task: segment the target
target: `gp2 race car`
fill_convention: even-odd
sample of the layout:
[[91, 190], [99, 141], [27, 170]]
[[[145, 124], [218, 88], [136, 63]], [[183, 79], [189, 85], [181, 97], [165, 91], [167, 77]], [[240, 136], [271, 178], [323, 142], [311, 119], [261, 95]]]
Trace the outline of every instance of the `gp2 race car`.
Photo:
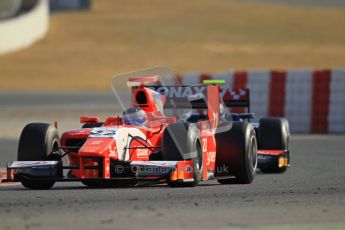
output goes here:
[[[83, 123], [82, 129], [66, 131], [59, 137], [56, 126], [44, 123], [33, 123], [26, 125], [21, 134], [18, 149], [17, 160], [7, 165], [7, 181], [20, 182], [26, 187], [32, 189], [49, 189], [58, 181], [79, 181], [89, 187], [120, 186], [139, 185], [143, 183], [167, 183], [170, 187], [195, 186], [201, 181], [216, 179], [223, 184], [236, 183], [247, 184], [252, 182], [258, 166], [263, 172], [284, 172], [289, 165], [289, 129], [287, 120], [280, 118], [263, 118], [257, 124], [249, 122], [254, 116], [249, 112], [240, 114], [230, 113], [228, 108], [237, 107], [249, 107], [249, 89], [239, 97], [233, 97], [235, 90], [224, 89], [223, 81], [205, 81], [197, 85], [189, 86], [180, 85], [174, 74], [169, 69], [162, 67], [151, 68], [115, 76], [112, 83], [113, 90], [120, 105], [124, 111], [122, 116], [111, 116], [101, 123], [97, 117], [81, 117], [79, 122]], [[67, 156], [68, 162], [62, 161]]]

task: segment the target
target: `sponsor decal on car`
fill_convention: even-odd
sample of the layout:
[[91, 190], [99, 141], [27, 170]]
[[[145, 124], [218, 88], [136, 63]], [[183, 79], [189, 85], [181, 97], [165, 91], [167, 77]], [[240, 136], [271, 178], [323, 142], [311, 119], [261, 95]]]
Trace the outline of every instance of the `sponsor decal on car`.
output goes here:
[[136, 151], [138, 159], [139, 158], [147, 158], [148, 156], [148, 149], [137, 149]]
[[270, 161], [272, 157], [269, 155], [257, 154], [257, 160], [261, 163], [269, 162]]
[[[205, 97], [207, 87], [205, 86], [161, 86], [155, 87], [151, 86], [150, 89], [155, 91], [169, 98], [174, 98], [174, 97], [178, 98], [195, 97], [200, 98]], [[241, 89], [234, 90], [226, 86], [222, 86], [220, 90], [220, 94], [223, 99], [228, 92], [232, 100], [239, 100], [244, 99], [247, 95], [245, 90]]]
[[108, 137], [111, 138], [115, 136], [117, 132], [117, 128], [93, 128], [90, 133], [89, 137], [93, 137], [100, 138]]

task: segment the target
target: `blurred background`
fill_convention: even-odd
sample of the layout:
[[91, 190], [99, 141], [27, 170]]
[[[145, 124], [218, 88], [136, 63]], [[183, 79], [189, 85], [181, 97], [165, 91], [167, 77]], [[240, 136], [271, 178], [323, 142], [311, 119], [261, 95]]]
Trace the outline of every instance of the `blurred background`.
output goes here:
[[192, 72], [216, 72], [232, 69], [240, 70], [255, 69], [267, 69], [336, 68], [345, 66], [345, 2], [341, 0], [203, 0], [194, 1], [134, 0], [129, 1], [119, 0], [2, 0], [0, 4], [0, 91], [74, 91], [79, 90], [110, 91], [110, 79], [115, 74], [150, 66], [162, 64], [169, 66], [179, 73]]

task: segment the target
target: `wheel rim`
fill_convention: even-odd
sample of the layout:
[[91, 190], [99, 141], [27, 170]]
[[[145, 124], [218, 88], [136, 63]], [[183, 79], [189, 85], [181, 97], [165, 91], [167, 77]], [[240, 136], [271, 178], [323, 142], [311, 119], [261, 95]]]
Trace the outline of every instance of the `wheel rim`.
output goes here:
[[59, 146], [58, 140], [57, 142], [56, 140], [53, 142], [52, 153], [57, 152], [59, 152], [60, 151]]
[[196, 166], [198, 171], [200, 171], [202, 166], [202, 156], [201, 145], [198, 141], [196, 144], [197, 156], [195, 160], [195, 166]]
[[248, 152], [249, 164], [250, 162], [253, 171], [255, 171], [257, 167], [257, 149], [256, 140], [253, 136], [251, 140], [251, 145]]
[[61, 160], [61, 152], [59, 147], [60, 145], [58, 141], [59, 140], [54, 140], [52, 146], [52, 151], [48, 154], [47, 158], [51, 160]]

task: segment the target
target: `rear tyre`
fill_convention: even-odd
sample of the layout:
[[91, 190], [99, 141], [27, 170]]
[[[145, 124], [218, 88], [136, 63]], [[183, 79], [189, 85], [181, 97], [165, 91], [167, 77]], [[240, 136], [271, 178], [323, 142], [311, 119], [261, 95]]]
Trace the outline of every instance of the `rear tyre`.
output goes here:
[[235, 178], [225, 179], [218, 179], [218, 182], [222, 184], [231, 184], [235, 183], [244, 184], [248, 184], [252, 182], [254, 178], [257, 165], [257, 142], [254, 130], [250, 124], [246, 122], [233, 122], [232, 128], [225, 132], [221, 132], [216, 134], [217, 151], [217, 157], [216, 161], [217, 169], [217, 176], [235, 176]]
[[200, 183], [201, 179], [202, 165], [202, 152], [201, 145], [199, 139], [199, 133], [198, 129], [195, 124], [183, 123], [174, 123], [167, 126], [164, 132], [162, 140], [162, 160], [170, 161], [193, 160], [193, 182], [170, 181], [170, 177], [167, 180], [168, 185], [172, 187], [192, 187], [196, 186]]
[[[49, 124], [43, 123], [32, 123], [25, 126], [21, 134], [19, 142], [17, 157], [18, 161], [33, 161], [56, 160], [61, 160], [61, 155], [59, 150], [60, 142], [59, 136], [57, 131], [55, 127]], [[55, 183], [54, 181], [38, 180], [29, 180], [23, 179], [21, 182], [24, 187], [32, 189], [50, 189]], [[62, 170], [61, 173], [62, 176]]]
[[[272, 150], [285, 150], [289, 152], [289, 140], [290, 134], [288, 121], [284, 118], [264, 118], [259, 121], [259, 143], [261, 149]], [[287, 170], [287, 166], [281, 167], [278, 166], [278, 162], [268, 165], [259, 167], [263, 173], [282, 173]], [[288, 153], [288, 162], [290, 161], [290, 157]]]

